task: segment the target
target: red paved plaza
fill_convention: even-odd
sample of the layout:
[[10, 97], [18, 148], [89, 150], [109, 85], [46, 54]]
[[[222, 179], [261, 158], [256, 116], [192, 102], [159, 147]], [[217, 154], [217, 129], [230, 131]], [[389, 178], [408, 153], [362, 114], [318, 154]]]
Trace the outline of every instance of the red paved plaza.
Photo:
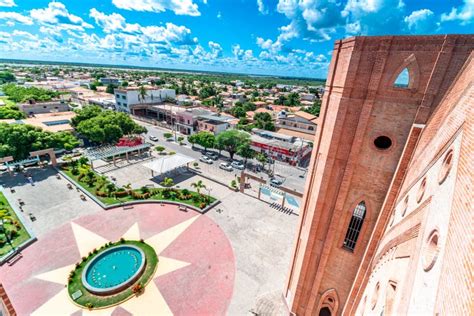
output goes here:
[[[116, 241], [137, 222], [141, 238], [147, 239], [185, 221], [197, 216], [197, 219], [160, 253], [159, 257], [166, 257], [189, 263], [188, 265], [166, 274], [157, 277], [153, 280], [174, 315], [224, 315], [232, 297], [235, 269], [235, 262], [231, 244], [219, 226], [205, 215], [199, 215], [192, 211], [187, 212], [179, 211], [177, 206], [153, 204], [142, 204], [128, 210], [118, 208], [75, 219], [74, 223], [110, 241]], [[71, 224], [66, 224], [41, 237], [38, 241], [23, 251], [23, 258], [11, 266], [5, 265], [0, 268], [0, 278], [18, 314], [23, 315], [30, 314], [42, 306], [64, 289], [64, 285], [40, 279], [36, 276], [76, 263], [81, 258]], [[116, 315], [129, 313], [125, 309], [119, 308], [112, 313]]]

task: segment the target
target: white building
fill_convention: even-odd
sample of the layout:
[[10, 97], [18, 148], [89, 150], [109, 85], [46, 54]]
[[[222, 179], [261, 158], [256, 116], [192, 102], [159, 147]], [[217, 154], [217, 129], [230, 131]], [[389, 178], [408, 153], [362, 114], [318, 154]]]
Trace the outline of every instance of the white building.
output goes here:
[[115, 110], [123, 112], [131, 113], [131, 106], [139, 104], [151, 104], [164, 102], [167, 99], [176, 99], [176, 94], [175, 90], [171, 89], [146, 89], [146, 95], [142, 100], [139, 94], [139, 87], [134, 87], [132, 88], [119, 88], [114, 90], [115, 100]]

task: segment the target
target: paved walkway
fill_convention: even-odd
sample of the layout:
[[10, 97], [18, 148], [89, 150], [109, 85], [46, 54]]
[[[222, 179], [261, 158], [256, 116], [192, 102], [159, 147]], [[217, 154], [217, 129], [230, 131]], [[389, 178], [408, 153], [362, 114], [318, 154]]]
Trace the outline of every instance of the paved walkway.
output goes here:
[[[22, 207], [23, 211], [23, 216], [33, 230], [36, 236], [39, 237], [52, 229], [70, 221], [75, 218], [104, 210], [94, 202], [89, 199], [85, 201], [80, 199], [81, 192], [67, 188], [68, 181], [63, 178], [59, 179], [56, 178], [57, 171], [52, 168], [29, 168], [28, 171], [32, 176], [35, 185], [30, 184], [22, 173], [11, 176], [5, 173], [0, 176], [0, 185], [5, 186], [5, 194], [7, 198], [18, 206], [18, 199], [20, 199], [26, 204]], [[29, 216], [30, 212], [35, 218], [34, 222], [30, 220]], [[9, 188], [15, 188], [15, 193], [11, 193]]]
[[[202, 180], [207, 187], [211, 189], [211, 194], [223, 201], [202, 217], [217, 224], [230, 242], [235, 258], [235, 274], [232, 282], [233, 292], [227, 311], [227, 315], [250, 315], [250, 311], [255, 311], [260, 297], [283, 290], [293, 245], [298, 216], [282, 212], [266, 203], [246, 194], [237, 193], [224, 186], [196, 175], [188, 176], [184, 175], [176, 181], [181, 188], [191, 188], [191, 183]], [[61, 286], [40, 281], [33, 277], [33, 272], [41, 274], [72, 263], [77, 253], [70, 222], [78, 223], [105, 238], [116, 238], [127, 231], [131, 224], [130, 216], [134, 214], [141, 223], [140, 230], [157, 224], [153, 221], [147, 222], [147, 210], [142, 216], [137, 206], [128, 213], [124, 211], [104, 211], [92, 201], [81, 201], [78, 192], [66, 188], [66, 179], [57, 180], [53, 169], [37, 170], [33, 177], [36, 186], [27, 185], [25, 177], [19, 176], [13, 178], [0, 176], [0, 184], [15, 185], [16, 192], [9, 197], [15, 200], [21, 197], [25, 202], [25, 211], [34, 213], [38, 220], [30, 223], [39, 240], [24, 251], [25, 257], [9, 268], [1, 268], [0, 279], [11, 269], [8, 291], [13, 287], [29, 284], [44, 288], [44, 293], [34, 290], [34, 297], [44, 303], [51, 295], [59, 293]], [[154, 183], [150, 178], [150, 171], [137, 164], [106, 174], [115, 176], [120, 185], [131, 182], [133, 187]], [[190, 243], [196, 250], [184, 244], [181, 251], [184, 256], [188, 250], [193, 252], [208, 244], [219, 242], [211, 236], [202, 244], [195, 244], [192, 239]], [[28, 300], [27, 290], [17, 295], [16, 301], [22, 302]], [[46, 257], [50, 262], [44, 259], [44, 266], [35, 266], [35, 257], [41, 258]], [[25, 265], [33, 265], [28, 268], [22, 268], [22, 273], [16, 274], [16, 268]], [[181, 294], [191, 301], [196, 298], [190, 298], [186, 289]], [[173, 209], [179, 216], [187, 213]], [[125, 214], [123, 221], [117, 215]], [[200, 233], [205, 235], [206, 229]]]
[[[143, 238], [156, 249], [159, 259], [158, 268], [154, 280], [145, 289], [145, 293], [122, 304], [120, 308], [136, 315], [168, 315], [225, 315], [232, 296], [235, 272], [234, 255], [229, 241], [220, 227], [209, 217], [192, 212], [180, 212], [176, 206], [153, 204], [135, 206], [132, 210], [115, 209], [79, 218], [52, 231], [23, 252], [24, 257], [12, 266], [3, 266], [0, 270], [0, 277], [19, 315], [68, 315], [81, 310], [71, 303], [66, 294], [67, 275], [84, 254], [108, 241], [116, 241], [122, 236], [133, 239]], [[111, 314], [116, 308], [102, 310], [99, 314]]]

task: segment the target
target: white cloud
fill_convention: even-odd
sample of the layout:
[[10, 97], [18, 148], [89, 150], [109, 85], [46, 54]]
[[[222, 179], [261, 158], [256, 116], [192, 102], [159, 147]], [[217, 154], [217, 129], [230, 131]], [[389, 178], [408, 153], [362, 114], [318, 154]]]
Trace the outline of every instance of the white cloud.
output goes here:
[[316, 42], [328, 40], [332, 37], [329, 35], [337, 31], [334, 29], [344, 23], [343, 18], [341, 15], [341, 4], [333, 0], [279, 0], [277, 7], [277, 11], [285, 15], [291, 22], [287, 25], [279, 28], [280, 34], [275, 42], [276, 47], [281, 49], [285, 47], [288, 42], [296, 38], [302, 38], [309, 41]]
[[116, 7], [121, 9], [138, 11], [159, 12], [163, 12], [167, 10], [173, 11], [176, 15], [181, 15], [200, 16], [200, 13], [198, 9], [198, 5], [193, 2], [193, 0], [127, 0], [112, 0], [112, 2]]
[[266, 8], [264, 3], [263, 0], [257, 0], [258, 11], [262, 14], [266, 15], [267, 14], [269, 13], [268, 8]]
[[193, 45], [197, 44], [198, 40], [196, 37], [192, 37], [191, 30], [183, 26], [178, 26], [172, 23], [166, 23], [166, 27], [160, 26], [152, 26], [142, 27], [141, 30], [146, 37], [148, 41], [153, 42], [166, 42], [175, 44], [180, 45]]
[[14, 22], [19, 23], [27, 25], [32, 25], [33, 23], [32, 19], [30, 17], [22, 15], [16, 12], [0, 12], [0, 20], [2, 19], [7, 20], [7, 23], [11, 22], [10, 23], [10, 27]]
[[222, 15], [220, 11], [219, 10], [216, 16], [219, 20], [220, 19], [222, 18]]
[[409, 30], [414, 33], [427, 33], [431, 32], [438, 27], [436, 21], [435, 15], [431, 10], [427, 9], [420, 9], [422, 10], [413, 11], [410, 15], [405, 17], [404, 20]]
[[453, 7], [449, 13], [443, 13], [441, 16], [441, 21], [460, 21], [462, 25], [464, 25], [469, 24], [474, 22], [474, 0], [464, 0], [464, 2], [462, 6], [458, 7]]
[[0, 31], [0, 44], [7, 44], [11, 43], [11, 34], [7, 32]]
[[[144, 44], [163, 43], [178, 45], [194, 45], [198, 42], [197, 38], [192, 36], [191, 30], [183, 26], [179, 26], [172, 23], [166, 23], [165, 26], [143, 26], [137, 23], [131, 24], [126, 22], [126, 20], [122, 15], [115, 13], [108, 15], [100, 12], [94, 8], [90, 10], [90, 17], [92, 17], [97, 25], [101, 27], [105, 33], [112, 34], [120, 34], [134, 36]], [[131, 36], [127, 38], [130, 40]]]
[[98, 11], [94, 8], [91, 8], [89, 16], [94, 19], [95, 23], [102, 28], [105, 33], [109, 33], [113, 32], [120, 31], [128, 33], [135, 33], [140, 31], [140, 24], [132, 24], [126, 23], [125, 19], [122, 15], [115, 13], [108, 15]]
[[210, 41], [209, 41], [208, 45], [211, 51], [211, 57], [214, 58], [218, 58], [222, 57], [222, 52], [223, 50], [220, 44]]
[[0, 0], [0, 7], [12, 7], [16, 6], [16, 5], [14, 1], [15, 0]]
[[47, 8], [43, 9], [34, 9], [30, 11], [30, 16], [35, 20], [41, 23], [54, 25], [55, 24], [69, 24], [81, 26], [83, 28], [92, 28], [92, 26], [86, 22], [81, 18], [68, 12], [66, 6], [60, 2], [50, 2]]
[[237, 60], [250, 60], [254, 59], [253, 52], [252, 50], [243, 50], [239, 44], [236, 44], [232, 46], [232, 52], [234, 56]]
[[348, 0], [347, 4], [342, 12], [342, 16], [347, 19], [345, 24], [346, 32], [350, 35], [368, 35], [391, 34], [397, 34], [404, 29], [404, 12], [405, 6], [403, 0]]
[[14, 30], [12, 33], [13, 36], [16, 36], [26, 38], [30, 40], [37, 40], [39, 39], [37, 35], [34, 35], [28, 32], [19, 30]]
[[259, 37], [257, 37], [257, 41], [256, 42], [259, 47], [263, 49], [271, 49], [273, 42], [271, 39], [264, 40], [263, 38]]

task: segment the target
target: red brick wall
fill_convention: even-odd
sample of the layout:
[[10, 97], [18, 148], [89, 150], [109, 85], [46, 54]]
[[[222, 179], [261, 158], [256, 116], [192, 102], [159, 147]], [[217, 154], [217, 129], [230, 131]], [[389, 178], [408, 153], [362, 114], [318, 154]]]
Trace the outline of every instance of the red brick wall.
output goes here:
[[[397, 207], [384, 205], [389, 210], [381, 212], [374, 232], [352, 288], [350, 296], [344, 308], [344, 314], [354, 314], [357, 308], [364, 308], [364, 297], [372, 295], [371, 281], [376, 277], [377, 271], [373, 269], [377, 259], [395, 235], [402, 233], [403, 227], [410, 227], [417, 222], [423, 223], [416, 247], [406, 254], [410, 259], [410, 268], [400, 272], [404, 286], [398, 294], [398, 300], [394, 307], [401, 314], [422, 312], [443, 315], [466, 315], [472, 313], [473, 307], [472, 297], [474, 280], [472, 271], [474, 259], [472, 234], [473, 220], [472, 216], [474, 167], [474, 131], [473, 127], [474, 113], [474, 53], [471, 53], [458, 75], [452, 80], [452, 85], [441, 99], [441, 103], [434, 111], [422, 133], [408, 168], [400, 164], [398, 172], [405, 170], [406, 176], [401, 186], [392, 184], [389, 192], [397, 192]], [[423, 272], [420, 256], [426, 249], [424, 242], [429, 233], [436, 228], [440, 231], [440, 253], [434, 269]], [[412, 208], [418, 204], [414, 200], [421, 180], [428, 176], [429, 182], [425, 197], [435, 200], [426, 211], [422, 218], [414, 218]], [[443, 158], [449, 149], [454, 149], [456, 164], [449, 173], [456, 176], [448, 183], [438, 183], [438, 175], [441, 169]], [[403, 206], [403, 201], [408, 194], [411, 198], [406, 217], [400, 219], [400, 213]], [[394, 226], [390, 226], [388, 214], [395, 215]], [[423, 291], [423, 286], [434, 294]]]
[[[4, 303], [3, 304], [4, 309], [5, 308], [6, 315], [9, 316], [15, 316], [17, 315], [5, 290], [2, 284], [0, 284], [0, 304]], [[2, 306], [0, 306], [0, 311], [2, 311]]]
[[[317, 315], [321, 295], [329, 289], [335, 289], [341, 307], [346, 302], [371, 235], [373, 235], [375, 226], [414, 121], [427, 119], [438, 101], [438, 94], [444, 94], [455, 77], [474, 45], [474, 36], [466, 36], [388, 37], [359, 37], [336, 42], [323, 101], [321, 117], [321, 128], [317, 131], [314, 151], [316, 159], [312, 159], [302, 210], [302, 215], [286, 294], [291, 311], [299, 315]], [[342, 243], [352, 211], [362, 199], [367, 203], [368, 211], [354, 254], [342, 249]], [[391, 84], [400, 68], [408, 59], [417, 61], [416, 89], [403, 90], [392, 88]], [[374, 148], [372, 139], [381, 135], [387, 135], [395, 142], [391, 149], [381, 152]], [[379, 236], [383, 231], [384, 223], [377, 223]]]

